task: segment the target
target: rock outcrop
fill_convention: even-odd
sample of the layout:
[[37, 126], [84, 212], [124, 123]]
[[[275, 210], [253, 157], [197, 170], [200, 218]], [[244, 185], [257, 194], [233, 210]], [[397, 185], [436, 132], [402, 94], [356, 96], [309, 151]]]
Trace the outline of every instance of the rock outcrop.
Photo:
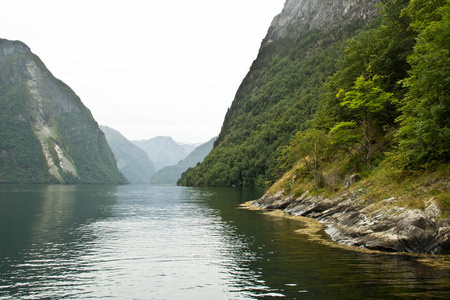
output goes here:
[[337, 0], [333, 1], [319, 0], [287, 0], [281, 13], [274, 18], [269, 29], [268, 33], [263, 45], [267, 44], [274, 40], [281, 38], [296, 38], [304, 32], [312, 30], [327, 30], [336, 27], [341, 27], [356, 21], [365, 21], [373, 19], [377, 14], [375, 4], [379, 3], [379, 0]]
[[322, 196], [310, 196], [307, 191], [301, 197], [284, 196], [282, 191], [272, 195], [267, 194], [260, 199], [251, 203], [263, 209], [279, 209], [290, 215], [309, 217], [327, 224], [326, 233], [336, 242], [348, 245], [389, 252], [407, 252], [437, 254], [450, 254], [450, 219], [441, 217], [443, 212], [433, 200], [428, 201], [425, 209], [409, 209], [395, 204], [398, 199], [392, 198], [369, 204], [362, 197], [363, 191], [351, 192], [347, 191], [330, 198], [326, 198]]

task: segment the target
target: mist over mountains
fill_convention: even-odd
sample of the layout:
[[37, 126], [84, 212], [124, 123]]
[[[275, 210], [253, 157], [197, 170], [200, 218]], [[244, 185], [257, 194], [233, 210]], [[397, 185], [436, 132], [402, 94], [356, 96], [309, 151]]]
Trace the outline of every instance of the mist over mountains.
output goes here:
[[[185, 143], [178, 143], [170, 137], [157, 137], [144, 141], [133, 142], [128, 140], [118, 131], [106, 126], [99, 126], [105, 134], [108, 144], [113, 152], [119, 169], [130, 182], [134, 184], [154, 184], [175, 185], [183, 172], [201, 162], [211, 150], [214, 142], [215, 138], [203, 144]], [[155, 162], [149, 158], [148, 152], [138, 146], [143, 144], [152, 156]], [[157, 171], [156, 164], [164, 167], [161, 170]], [[168, 165], [165, 164], [172, 163], [175, 159], [180, 159], [175, 163]]]
[[105, 134], [106, 139], [110, 147], [113, 152], [119, 169], [130, 182], [136, 184], [142, 184], [149, 183], [152, 177], [156, 172], [156, 166], [149, 158], [146, 152], [128, 140], [119, 132], [107, 126], [100, 126], [100, 128]]
[[200, 144], [195, 144], [179, 143], [175, 141], [172, 137], [164, 136], [158, 136], [147, 140], [132, 141], [135, 145], [144, 150], [147, 154], [151, 161], [153, 161], [156, 167], [157, 171], [167, 166], [176, 164], [183, 159], [196, 148]]
[[214, 142], [217, 138], [215, 137], [203, 144], [202, 144], [197, 147], [185, 158], [181, 160], [175, 165], [167, 166], [158, 171], [152, 178], [151, 183], [154, 184], [177, 184], [178, 179], [180, 179], [182, 173], [188, 169], [195, 166], [199, 163], [203, 161], [205, 157], [209, 154], [213, 147]]

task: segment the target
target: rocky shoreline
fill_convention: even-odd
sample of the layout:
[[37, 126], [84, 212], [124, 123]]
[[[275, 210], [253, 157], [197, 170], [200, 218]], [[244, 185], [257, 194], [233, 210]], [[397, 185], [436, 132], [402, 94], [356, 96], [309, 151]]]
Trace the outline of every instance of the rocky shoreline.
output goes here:
[[369, 204], [364, 198], [362, 189], [357, 191], [347, 191], [329, 198], [320, 195], [315, 197], [307, 192], [297, 198], [292, 195], [285, 196], [282, 191], [273, 195], [267, 194], [250, 204], [266, 210], [280, 210], [289, 215], [308, 217], [315, 219], [327, 225], [326, 233], [336, 242], [347, 245], [388, 252], [406, 252], [436, 254], [450, 254], [450, 218], [442, 218], [443, 212], [433, 200], [427, 201], [425, 209], [411, 209], [402, 206], [397, 202], [401, 199], [391, 198]]

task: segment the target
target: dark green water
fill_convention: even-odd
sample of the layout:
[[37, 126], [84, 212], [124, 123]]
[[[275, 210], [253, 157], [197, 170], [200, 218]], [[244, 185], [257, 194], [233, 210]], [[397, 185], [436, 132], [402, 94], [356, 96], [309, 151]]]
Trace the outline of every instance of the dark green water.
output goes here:
[[298, 221], [273, 217], [258, 211], [239, 209], [239, 204], [259, 197], [262, 191], [253, 189], [201, 189], [167, 186], [132, 185], [126, 186], [29, 186], [7, 185], [0, 188], [0, 299], [59, 299], [63, 298], [86, 299], [268, 299], [450, 299], [450, 271], [425, 266], [410, 256], [363, 253], [325, 246], [293, 232], [303, 226]]

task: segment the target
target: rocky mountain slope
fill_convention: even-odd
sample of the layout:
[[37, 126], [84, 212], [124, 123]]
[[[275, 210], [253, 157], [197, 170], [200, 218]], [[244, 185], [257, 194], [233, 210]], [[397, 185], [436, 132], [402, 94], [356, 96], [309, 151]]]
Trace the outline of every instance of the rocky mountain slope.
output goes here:
[[127, 182], [116, 166], [114, 156], [107, 144], [104, 136], [90, 112], [83, 104], [77, 95], [65, 84], [54, 77], [39, 58], [22, 42], [0, 39], [0, 120], [1, 124], [0, 137], [0, 183], [103, 183], [110, 183], [119, 184]]
[[100, 128], [105, 134], [107, 142], [114, 154], [119, 169], [122, 173], [131, 183], [140, 184], [150, 183], [150, 180], [156, 172], [156, 168], [153, 162], [149, 158], [146, 152], [138, 147], [126, 138], [119, 132], [107, 126], [100, 126]]
[[212, 149], [216, 137], [209, 141], [196, 147], [188, 156], [180, 161], [176, 164], [171, 166], [167, 166], [158, 171], [151, 179], [151, 183], [156, 184], [177, 184], [178, 179], [180, 179], [181, 175], [189, 168], [196, 166], [196, 164], [202, 162]]
[[220, 134], [213, 150], [198, 167], [192, 169], [183, 176], [182, 185], [213, 186], [267, 186], [274, 182], [280, 174], [277, 168], [277, 158], [294, 133], [305, 128], [314, 115], [323, 98], [319, 96], [323, 91], [325, 82], [337, 69], [336, 62], [342, 55], [346, 40], [371, 23], [377, 15], [376, 0], [365, 1], [359, 0], [320, 1], [306, 0], [287, 0], [281, 14], [275, 17], [262, 44], [257, 57], [240, 86], [224, 120]]
[[302, 33], [315, 30], [328, 30], [337, 27], [342, 27], [348, 24], [362, 21], [371, 20], [376, 16], [377, 12], [374, 5], [380, 1], [372, 0], [346, 0], [326, 1], [304, 0], [287, 0], [281, 13], [274, 18], [262, 46], [266, 46], [273, 41], [285, 38], [295, 39], [299, 37]]

